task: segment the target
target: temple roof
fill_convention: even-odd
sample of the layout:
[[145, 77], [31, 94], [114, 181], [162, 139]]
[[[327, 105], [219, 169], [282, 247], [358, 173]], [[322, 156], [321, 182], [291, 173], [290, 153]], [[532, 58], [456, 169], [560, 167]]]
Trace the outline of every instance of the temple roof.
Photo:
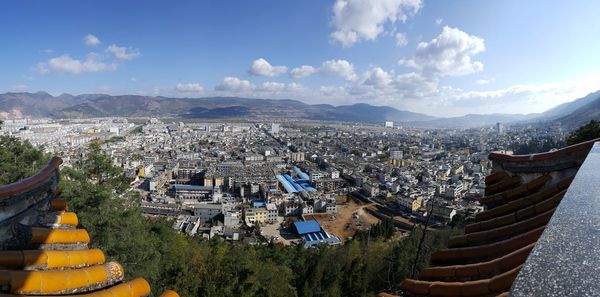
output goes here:
[[[465, 226], [464, 234], [451, 237], [446, 248], [433, 253], [430, 260], [431, 266], [422, 270], [415, 279], [405, 279], [400, 285], [405, 296], [507, 296], [513, 283], [546, 227], [594, 143], [598, 139], [571, 146], [552, 152], [528, 155], [509, 155], [492, 152], [489, 157], [493, 165], [492, 173], [485, 178], [486, 186], [485, 195], [479, 202], [485, 206], [485, 211], [477, 214], [473, 222]], [[386, 293], [381, 293], [377, 296], [394, 296]]]
[[[66, 201], [62, 199], [57, 187], [59, 180], [59, 167], [62, 161], [59, 157], [53, 157], [46, 167], [33, 176], [18, 182], [0, 187], [0, 297], [17, 296], [66, 296], [73, 295], [91, 297], [120, 296], [135, 297], [148, 296], [151, 291], [150, 285], [142, 278], [127, 280], [123, 266], [116, 262], [107, 260], [101, 249], [91, 249], [87, 246], [92, 240], [86, 230], [80, 227], [76, 212], [69, 210]], [[160, 296], [169, 297], [178, 296], [176, 292], [167, 290]]]

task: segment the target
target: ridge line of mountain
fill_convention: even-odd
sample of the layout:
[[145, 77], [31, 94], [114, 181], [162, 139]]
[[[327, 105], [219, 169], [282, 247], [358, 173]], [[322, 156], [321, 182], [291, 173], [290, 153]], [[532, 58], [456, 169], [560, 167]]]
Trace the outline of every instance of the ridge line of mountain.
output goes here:
[[181, 98], [158, 96], [91, 94], [73, 95], [66, 93], [55, 96], [43, 91], [34, 93], [22, 92], [11, 92], [0, 94], [0, 118], [41, 117], [66, 118], [81, 118], [119, 116], [126, 117], [142, 117], [146, 116], [163, 117], [210, 119], [239, 118], [275, 118], [374, 123], [389, 121], [423, 127], [472, 127], [490, 125], [497, 122], [508, 123], [523, 123], [541, 121], [556, 121], [570, 124], [583, 122], [600, 117], [600, 90], [581, 98], [561, 104], [542, 113], [522, 114], [471, 114], [455, 117], [436, 117], [420, 113], [397, 109], [389, 106], [377, 106], [364, 103], [334, 106], [330, 104], [309, 104], [295, 99], [275, 99], [228, 97], [219, 97]]

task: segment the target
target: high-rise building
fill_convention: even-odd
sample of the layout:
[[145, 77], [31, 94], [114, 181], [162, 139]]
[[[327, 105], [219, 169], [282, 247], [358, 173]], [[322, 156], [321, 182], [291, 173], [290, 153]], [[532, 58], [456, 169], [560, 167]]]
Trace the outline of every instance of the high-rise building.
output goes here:
[[392, 122], [394, 121], [386, 121], [385, 123], [385, 127], [388, 128], [393, 128], [394, 123]]
[[504, 126], [500, 123], [498, 123], [500, 122], [496, 123], [496, 133], [499, 135], [504, 133]]

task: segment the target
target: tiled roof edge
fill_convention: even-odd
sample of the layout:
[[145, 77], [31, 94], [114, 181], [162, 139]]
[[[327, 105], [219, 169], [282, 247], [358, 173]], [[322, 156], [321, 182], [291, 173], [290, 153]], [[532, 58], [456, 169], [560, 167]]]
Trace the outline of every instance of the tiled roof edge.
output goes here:
[[600, 137], [592, 140], [569, 146], [563, 148], [552, 152], [541, 153], [525, 155], [511, 155], [493, 152], [489, 154], [488, 159], [494, 161], [524, 162], [535, 161], [540, 161], [558, 158], [569, 155], [575, 152], [585, 151], [589, 151], [592, 147], [595, 142], [600, 141]]
[[49, 162], [44, 168], [34, 175], [28, 178], [22, 180], [18, 182], [9, 184], [8, 185], [0, 186], [0, 199], [1, 199], [13, 196], [17, 194], [31, 190], [37, 187], [52, 176], [63, 162], [61, 158], [57, 157], [53, 157]]

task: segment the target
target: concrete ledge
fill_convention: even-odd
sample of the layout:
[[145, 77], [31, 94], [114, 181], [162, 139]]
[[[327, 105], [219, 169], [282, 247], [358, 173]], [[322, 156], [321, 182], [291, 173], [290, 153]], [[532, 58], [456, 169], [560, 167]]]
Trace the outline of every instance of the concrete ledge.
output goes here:
[[520, 272], [511, 289], [510, 296], [598, 296], [600, 289], [598, 278], [600, 272], [600, 142], [596, 142], [592, 148], [551, 219], [545, 230]]

